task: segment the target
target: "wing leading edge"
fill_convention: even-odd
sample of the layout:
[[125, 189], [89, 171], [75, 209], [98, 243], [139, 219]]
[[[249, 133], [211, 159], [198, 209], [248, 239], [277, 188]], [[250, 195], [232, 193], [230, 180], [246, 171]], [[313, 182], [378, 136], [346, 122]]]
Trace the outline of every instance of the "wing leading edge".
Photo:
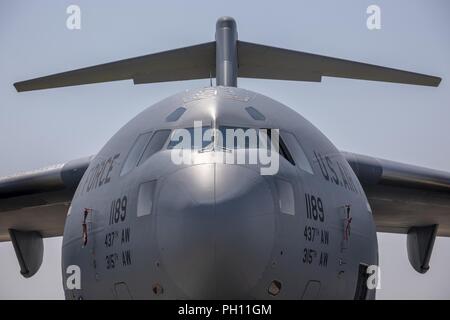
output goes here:
[[66, 215], [76, 188], [83, 175], [90, 163], [92, 157], [89, 157], [71, 161], [67, 163], [16, 175], [0, 178], [0, 242], [11, 240], [9, 230], [17, 230], [23, 232], [37, 232], [43, 237], [48, 237], [61, 236], [63, 233]]
[[[332, 77], [376, 81], [438, 87], [441, 81], [439, 77], [337, 58], [240, 41], [237, 41], [237, 76], [247, 78], [321, 82], [322, 77]], [[132, 79], [135, 84], [210, 78], [216, 75], [216, 42], [208, 42], [202, 44], [161, 52], [60, 73], [29, 80], [14, 83], [15, 89], [20, 92], [106, 82]]]
[[450, 173], [361, 155], [344, 152], [343, 153], [360, 181], [363, 187], [372, 209], [378, 232], [407, 233], [414, 228], [434, 225], [438, 225], [437, 236], [450, 236]]

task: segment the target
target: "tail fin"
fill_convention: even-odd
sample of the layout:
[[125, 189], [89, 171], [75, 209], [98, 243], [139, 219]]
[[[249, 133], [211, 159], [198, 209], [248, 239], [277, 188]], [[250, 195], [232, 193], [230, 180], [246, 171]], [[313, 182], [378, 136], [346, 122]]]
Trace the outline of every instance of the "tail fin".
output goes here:
[[438, 87], [442, 78], [421, 74], [341, 59], [238, 41], [236, 24], [233, 18], [221, 17], [216, 24], [216, 41], [109, 63], [52, 75], [13, 84], [18, 92], [86, 84], [131, 79], [137, 84], [194, 79], [206, 79], [212, 76], [216, 76], [216, 84], [226, 86], [237, 86], [237, 77], [320, 82], [322, 77], [334, 77], [389, 82]]

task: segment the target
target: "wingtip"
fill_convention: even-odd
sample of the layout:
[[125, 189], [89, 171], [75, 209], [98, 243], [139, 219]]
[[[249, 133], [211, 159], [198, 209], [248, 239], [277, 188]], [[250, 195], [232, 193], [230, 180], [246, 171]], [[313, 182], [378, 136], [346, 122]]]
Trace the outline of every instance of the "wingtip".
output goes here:
[[17, 92], [21, 92], [20, 83], [21, 82], [17, 82], [13, 84], [13, 85]]
[[439, 87], [440, 83], [441, 83], [442, 79], [441, 77], [433, 76], [429, 75], [431, 76], [426, 76], [429, 78], [426, 80], [426, 84], [423, 85], [425, 85], [433, 87]]
[[30, 91], [34, 89], [30, 88], [28, 81], [21, 81], [13, 84], [13, 85], [18, 93], [23, 92]]
[[442, 80], [442, 78], [438, 77], [437, 76], [436, 83], [435, 87], [438, 87], [440, 84]]

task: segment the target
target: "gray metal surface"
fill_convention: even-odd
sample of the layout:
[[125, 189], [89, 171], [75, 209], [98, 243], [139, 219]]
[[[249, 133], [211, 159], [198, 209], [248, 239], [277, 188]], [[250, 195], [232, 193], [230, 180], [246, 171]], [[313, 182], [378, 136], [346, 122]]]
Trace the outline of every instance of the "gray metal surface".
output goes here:
[[432, 86], [436, 87], [441, 83], [441, 78], [422, 74], [364, 63], [309, 53], [273, 47], [240, 41], [238, 41], [239, 63], [239, 77], [288, 80], [320, 82], [322, 77], [333, 77], [366, 80], [399, 83], [417, 85]]
[[[76, 263], [83, 271], [82, 290], [66, 290], [67, 299], [87, 298], [113, 298], [116, 285], [125, 283], [133, 298], [154, 299], [245, 298], [278, 299], [300, 299], [312, 295], [304, 293], [309, 283], [320, 283], [320, 291], [313, 294], [320, 299], [353, 299], [357, 282], [359, 265], [378, 265], [378, 260], [375, 228], [364, 193], [346, 160], [324, 135], [296, 112], [267, 97], [242, 89], [227, 87], [215, 87], [187, 91], [170, 97], [142, 112], [121, 129], [94, 158], [80, 183], [72, 203], [71, 214], [67, 217], [63, 243], [63, 284], [66, 280], [65, 268]], [[171, 161], [170, 150], [163, 149], [125, 175], [120, 175], [121, 168], [136, 139], [143, 133], [162, 129], [191, 128], [194, 120], [210, 126], [214, 117], [216, 125], [258, 128], [278, 128], [293, 135], [300, 142], [313, 171], [313, 175], [281, 157], [279, 173], [273, 176], [260, 176], [259, 165], [236, 165], [217, 162], [214, 156], [225, 151], [193, 152], [201, 163], [177, 165]], [[115, 157], [110, 183], [88, 189], [90, 177], [94, 176], [100, 162]], [[311, 197], [320, 198], [324, 220], [308, 218], [308, 207]], [[85, 207], [92, 210], [88, 217], [88, 244], [82, 248], [82, 221]], [[351, 206], [352, 227], [350, 236], [345, 241], [344, 234], [346, 223], [345, 206]], [[146, 195], [139, 191], [142, 184], [151, 200], [151, 210], [142, 210], [138, 215], [138, 204], [145, 208], [150, 206], [138, 198]], [[175, 123], [164, 120], [181, 105], [187, 109]], [[245, 109], [249, 106], [254, 106], [266, 119], [256, 121]], [[281, 282], [282, 288], [276, 296], [269, 294], [269, 286], [275, 280]], [[322, 172], [323, 160], [334, 168], [326, 177]], [[313, 227], [318, 233], [314, 240], [305, 236]], [[117, 220], [111, 220], [111, 207], [115, 213], [117, 201], [120, 209], [117, 214]], [[118, 235], [113, 242], [105, 241], [111, 234]], [[123, 232], [131, 234], [129, 240], [122, 240]], [[335, 178], [345, 183], [336, 183]]]
[[395, 186], [401, 186], [426, 190], [445, 191], [450, 192], [450, 173], [433, 169], [382, 159], [346, 152], [342, 152], [364, 185], [368, 185], [385, 184]]
[[44, 237], [61, 236], [63, 232], [65, 219], [67, 211], [76, 189], [89, 164], [92, 157], [87, 157], [80, 159], [71, 161], [67, 163], [33, 171], [18, 174], [11, 176], [0, 178], [0, 242], [10, 240], [8, 229], [15, 229], [23, 231], [37, 231]]
[[133, 80], [135, 84], [207, 78], [215, 75], [215, 41], [206, 43], [167, 51], [113, 62], [95, 66], [65, 72], [16, 83], [14, 85], [18, 92], [70, 86], [122, 80]]
[[407, 239], [407, 248], [408, 258], [413, 268], [418, 272], [423, 274], [427, 272], [430, 268], [429, 264], [438, 228], [438, 225], [431, 225], [429, 226], [413, 227], [409, 229]]
[[238, 36], [236, 23], [234, 19], [230, 17], [220, 17], [216, 24], [216, 32], [215, 36], [216, 40], [216, 86], [224, 86], [237, 87], [238, 67], [238, 61], [237, 42]]
[[30, 278], [39, 270], [43, 260], [43, 254], [44, 250], [42, 237], [40, 233], [35, 231], [21, 231], [10, 229], [9, 232], [20, 268], [20, 272], [24, 278]]
[[378, 232], [407, 233], [411, 227], [438, 224], [437, 236], [450, 236], [450, 173], [366, 156], [343, 152], [343, 154], [351, 166], [362, 185], [371, 205]]

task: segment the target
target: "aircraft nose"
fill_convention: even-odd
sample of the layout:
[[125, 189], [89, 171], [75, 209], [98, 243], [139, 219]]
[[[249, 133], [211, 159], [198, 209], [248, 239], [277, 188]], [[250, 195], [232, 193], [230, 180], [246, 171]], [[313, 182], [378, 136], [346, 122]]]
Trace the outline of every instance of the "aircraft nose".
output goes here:
[[162, 265], [174, 287], [178, 288], [182, 297], [190, 299], [217, 298], [251, 298], [251, 290], [257, 286], [266, 268], [269, 264], [274, 244], [275, 226], [274, 201], [267, 181], [256, 171], [237, 165], [215, 164], [202, 164], [180, 170], [167, 177], [161, 188], [156, 215], [157, 223], [156, 230]]

